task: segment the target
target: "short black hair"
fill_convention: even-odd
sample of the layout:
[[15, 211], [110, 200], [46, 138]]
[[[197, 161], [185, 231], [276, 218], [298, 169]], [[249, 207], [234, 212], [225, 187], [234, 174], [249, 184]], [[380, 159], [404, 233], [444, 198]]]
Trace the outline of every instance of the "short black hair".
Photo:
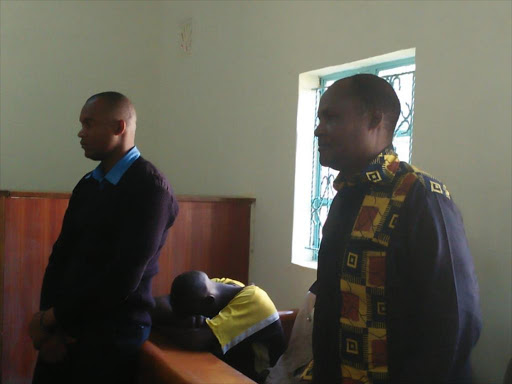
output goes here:
[[203, 300], [206, 295], [207, 288], [204, 283], [204, 273], [200, 271], [190, 271], [181, 274], [175, 278], [171, 286], [170, 301], [173, 311], [180, 315], [195, 315], [194, 310], [195, 304], [196, 304]]
[[365, 113], [377, 111], [381, 111], [387, 127], [392, 135], [394, 131], [401, 112], [400, 101], [393, 87], [385, 80], [378, 76], [370, 74], [358, 74], [347, 78], [350, 82], [349, 87], [351, 95], [357, 98], [360, 102], [361, 112]]
[[88, 103], [96, 99], [100, 99], [107, 101], [111, 106], [115, 106], [120, 104], [120, 103], [125, 101], [129, 101], [128, 97], [127, 97], [121, 93], [116, 91], [104, 91], [106, 92], [101, 92], [93, 95], [87, 99], [86, 103]]

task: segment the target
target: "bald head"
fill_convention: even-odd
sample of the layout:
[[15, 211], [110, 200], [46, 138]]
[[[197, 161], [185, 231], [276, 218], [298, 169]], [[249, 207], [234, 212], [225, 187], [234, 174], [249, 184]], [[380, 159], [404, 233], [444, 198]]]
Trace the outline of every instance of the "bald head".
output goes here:
[[127, 131], [134, 133], [136, 128], [136, 122], [137, 118], [135, 109], [129, 98], [119, 92], [110, 91], [98, 93], [92, 96], [86, 101], [85, 105], [96, 102], [103, 108], [103, 112], [112, 119], [125, 122]]

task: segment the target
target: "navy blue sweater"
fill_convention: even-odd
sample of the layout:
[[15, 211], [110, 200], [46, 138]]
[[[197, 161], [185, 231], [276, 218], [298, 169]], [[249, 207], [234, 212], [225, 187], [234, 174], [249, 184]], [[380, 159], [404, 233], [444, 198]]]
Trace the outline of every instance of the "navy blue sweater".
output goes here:
[[53, 306], [58, 324], [71, 336], [79, 336], [83, 328], [98, 327], [113, 324], [124, 324], [137, 323], [151, 325], [151, 320], [147, 310], [154, 305], [151, 290], [151, 280], [158, 270], [157, 260], [168, 233], [178, 213], [178, 204], [171, 188], [165, 177], [148, 161], [139, 157], [124, 174], [116, 186], [105, 181], [100, 189], [98, 181], [91, 177], [84, 176], [74, 189], [64, 219], [61, 234], [54, 245], [45, 274], [42, 287], [40, 307], [43, 311]]

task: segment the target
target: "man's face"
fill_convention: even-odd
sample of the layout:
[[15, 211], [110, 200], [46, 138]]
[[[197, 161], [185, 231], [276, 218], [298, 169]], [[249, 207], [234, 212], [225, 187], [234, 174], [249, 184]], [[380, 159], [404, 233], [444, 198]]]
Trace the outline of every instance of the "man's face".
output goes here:
[[334, 84], [325, 92], [320, 101], [318, 112], [319, 124], [315, 130], [315, 135], [318, 139], [319, 152], [321, 165], [342, 171], [348, 175], [358, 171], [366, 165], [368, 155], [371, 150], [369, 146], [369, 130], [367, 117], [360, 113], [357, 100], [350, 96], [349, 89], [349, 80], [341, 81]]
[[215, 301], [207, 296], [191, 295], [185, 299], [183, 305], [181, 309], [183, 313], [189, 316], [195, 316], [199, 315], [212, 318], [219, 313], [219, 309], [215, 308]]
[[80, 118], [80, 122], [82, 127], [78, 134], [82, 148], [83, 148], [85, 157], [100, 161], [104, 159], [114, 150], [116, 142], [115, 129], [116, 131], [117, 121], [111, 117], [105, 104], [101, 99], [94, 99], [84, 105], [81, 111]]

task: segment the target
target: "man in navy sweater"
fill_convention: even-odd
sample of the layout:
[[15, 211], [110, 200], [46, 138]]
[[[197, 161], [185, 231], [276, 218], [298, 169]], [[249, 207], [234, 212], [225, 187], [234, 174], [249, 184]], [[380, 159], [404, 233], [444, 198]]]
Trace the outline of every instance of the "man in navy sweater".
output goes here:
[[78, 136], [86, 157], [100, 162], [98, 167], [83, 177], [74, 189], [64, 219], [61, 234], [54, 245], [44, 277], [41, 294], [40, 311], [34, 315], [30, 325], [30, 335], [39, 354], [32, 383], [130, 383], [134, 377], [135, 361], [141, 344], [148, 338], [151, 322], [148, 311], [154, 304], [151, 291], [151, 280], [158, 270], [157, 263], [159, 254], [178, 212], [178, 204], [166, 179], [150, 162], [141, 157], [135, 144], [136, 112], [129, 99], [118, 92], [104, 92], [93, 96], [87, 100], [80, 114], [81, 129]]

